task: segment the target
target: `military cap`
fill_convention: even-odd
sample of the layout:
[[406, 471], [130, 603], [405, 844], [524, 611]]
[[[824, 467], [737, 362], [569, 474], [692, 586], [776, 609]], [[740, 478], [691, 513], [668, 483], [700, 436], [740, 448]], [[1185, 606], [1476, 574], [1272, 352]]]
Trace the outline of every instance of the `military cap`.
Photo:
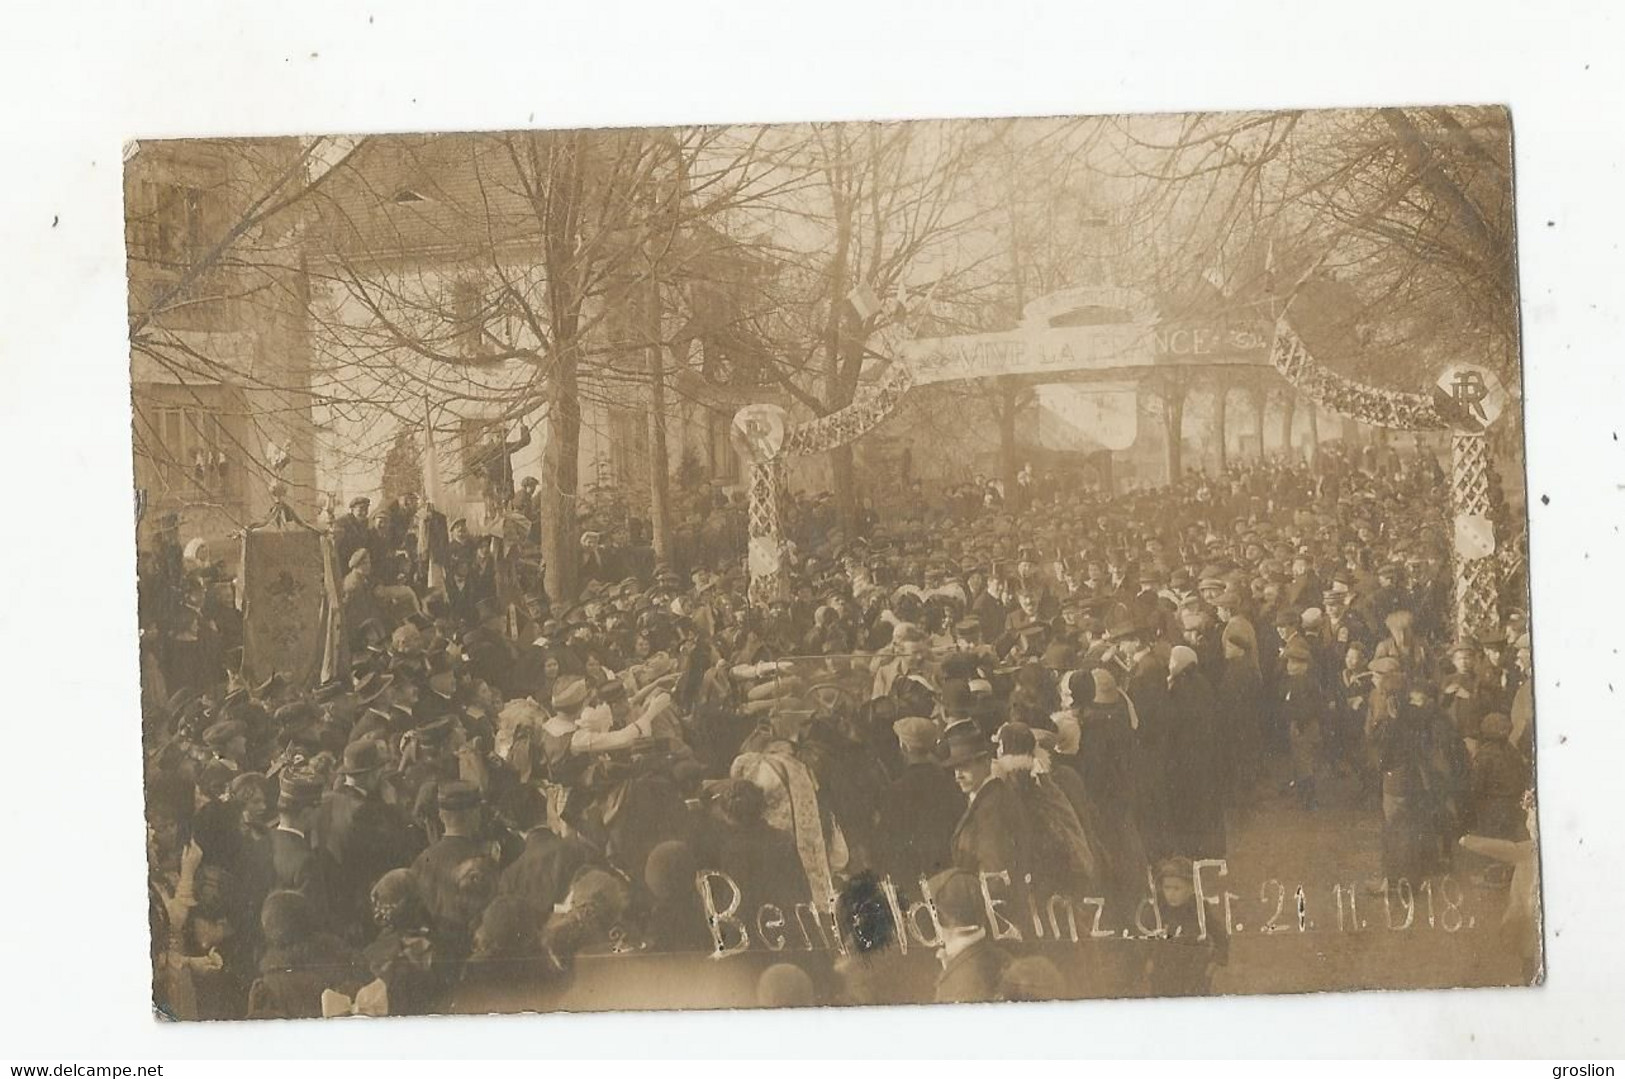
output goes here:
[[1402, 668], [1398, 659], [1392, 656], [1383, 656], [1375, 659], [1369, 664], [1368, 668], [1371, 672], [1379, 674], [1396, 674], [1401, 672]]

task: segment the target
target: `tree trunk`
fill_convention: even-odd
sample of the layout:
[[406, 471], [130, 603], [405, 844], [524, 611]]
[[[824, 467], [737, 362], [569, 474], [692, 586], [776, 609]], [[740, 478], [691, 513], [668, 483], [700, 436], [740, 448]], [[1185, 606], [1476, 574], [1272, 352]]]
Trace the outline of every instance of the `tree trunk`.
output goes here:
[[1292, 448], [1292, 434], [1296, 397], [1295, 391], [1289, 389], [1282, 395], [1281, 434], [1280, 444], [1282, 457], [1289, 460], [1293, 457]]
[[1314, 464], [1318, 454], [1318, 448], [1320, 439], [1317, 406], [1311, 402], [1306, 402], [1306, 418], [1307, 422], [1306, 441], [1306, 459], [1310, 466]]
[[1163, 412], [1165, 431], [1166, 464], [1169, 485], [1178, 483], [1183, 476], [1182, 443], [1183, 416], [1185, 403], [1185, 391], [1182, 386], [1168, 385], [1162, 389]]
[[1267, 406], [1267, 391], [1261, 387], [1256, 387], [1251, 391], [1250, 398], [1253, 409], [1253, 419], [1255, 442], [1255, 454], [1257, 460], [1262, 461], [1265, 457], [1265, 439], [1266, 431], [1265, 414]]
[[1228, 395], [1228, 385], [1221, 381], [1215, 392], [1213, 428], [1216, 456], [1217, 472], [1222, 475], [1227, 470], [1227, 422], [1226, 407]]
[[553, 603], [567, 603], [576, 593], [579, 546], [576, 522], [577, 470], [581, 421], [577, 379], [576, 349], [573, 341], [558, 352], [552, 371], [549, 416], [550, 432], [543, 459], [542, 502], [543, 557], [545, 561], [545, 587]]
[[829, 452], [833, 491], [837, 504], [840, 526], [844, 536], [850, 539], [860, 535], [862, 531], [858, 500], [853, 447], [848, 443]]
[[661, 299], [659, 281], [651, 274], [642, 299], [643, 330], [647, 343], [646, 348], [649, 383], [648, 407], [651, 539], [657, 562], [671, 564], [670, 532], [669, 468], [665, 414], [666, 404]]
[[[825, 375], [824, 404], [827, 411], [833, 412], [850, 403], [851, 393], [843, 393], [843, 361], [845, 357], [845, 323], [853, 210], [851, 200], [837, 195], [835, 199], [836, 240], [830, 266], [829, 311], [824, 329]], [[828, 452], [832, 487], [842, 532], [850, 539], [860, 534], [855, 472], [852, 446], [846, 445]], [[837, 140], [837, 150], [844, 156], [844, 142]]]
[[537, 207], [542, 221], [548, 315], [551, 325], [549, 388], [549, 439], [544, 453], [542, 488], [544, 581], [550, 600], [560, 604], [576, 598], [580, 552], [577, 525], [578, 466], [581, 419], [578, 373], [580, 359], [581, 267], [576, 263], [587, 178], [586, 135], [582, 132], [569, 132], [529, 141], [532, 163], [539, 177], [546, 176], [547, 199]]

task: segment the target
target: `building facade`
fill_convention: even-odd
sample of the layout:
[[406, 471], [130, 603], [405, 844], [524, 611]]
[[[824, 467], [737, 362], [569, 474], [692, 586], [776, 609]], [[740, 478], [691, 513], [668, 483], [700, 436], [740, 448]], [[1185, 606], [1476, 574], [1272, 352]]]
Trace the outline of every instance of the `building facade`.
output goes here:
[[[318, 504], [315, 431], [311, 419], [311, 346], [302, 216], [296, 196], [308, 182], [305, 158], [298, 140], [145, 142], [133, 145], [125, 169], [134, 466], [142, 538], [172, 525], [180, 542], [203, 537], [217, 558], [235, 559], [232, 535], [266, 517], [272, 507], [272, 484], [282, 482], [288, 504], [300, 515], [314, 515]], [[287, 209], [265, 212], [293, 198]]]

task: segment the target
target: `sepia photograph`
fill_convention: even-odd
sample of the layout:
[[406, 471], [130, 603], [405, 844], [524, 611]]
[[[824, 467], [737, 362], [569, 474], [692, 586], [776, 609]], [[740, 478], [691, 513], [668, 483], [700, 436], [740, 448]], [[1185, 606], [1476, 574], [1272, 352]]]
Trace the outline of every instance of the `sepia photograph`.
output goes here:
[[139, 620], [140, 738], [126, 747], [145, 794], [152, 1009], [169, 1021], [1056, 1001], [1538, 985], [1545, 979], [1512, 111], [1451, 104], [1352, 109], [131, 140], [122, 147], [136, 589], [103, 600], [106, 618]]

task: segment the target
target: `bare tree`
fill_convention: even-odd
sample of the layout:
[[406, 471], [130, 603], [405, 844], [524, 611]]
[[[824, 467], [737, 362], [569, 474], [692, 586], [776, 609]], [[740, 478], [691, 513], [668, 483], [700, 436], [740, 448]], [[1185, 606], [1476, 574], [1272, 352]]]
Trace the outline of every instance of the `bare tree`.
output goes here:
[[131, 361], [135, 398], [133, 438], [140, 482], [154, 505], [219, 515], [233, 527], [246, 526], [264, 488], [280, 481], [297, 501], [315, 504], [315, 464], [310, 435], [311, 390], [308, 355], [299, 348], [308, 290], [301, 246], [305, 221], [331, 175], [365, 144], [366, 139], [254, 139], [133, 142], [127, 149], [125, 179]]
[[[692, 288], [703, 282], [716, 255], [712, 220], [744, 212], [775, 185], [754, 167], [751, 141], [716, 128], [523, 133], [376, 139], [372, 161], [360, 165], [322, 209], [332, 253], [325, 270], [334, 301], [324, 319], [325, 335], [336, 344], [328, 376], [371, 404], [351, 419], [364, 428], [367, 414], [419, 414], [425, 394], [498, 426], [544, 419], [548, 427], [541, 474], [542, 537], [548, 590], [557, 597], [576, 593], [580, 443], [586, 416], [639, 407], [647, 418], [648, 497], [657, 551], [667, 556], [669, 526], [664, 429], [668, 398], [681, 391], [668, 374], [690, 362]], [[354, 445], [350, 453], [376, 452], [377, 446]]]

